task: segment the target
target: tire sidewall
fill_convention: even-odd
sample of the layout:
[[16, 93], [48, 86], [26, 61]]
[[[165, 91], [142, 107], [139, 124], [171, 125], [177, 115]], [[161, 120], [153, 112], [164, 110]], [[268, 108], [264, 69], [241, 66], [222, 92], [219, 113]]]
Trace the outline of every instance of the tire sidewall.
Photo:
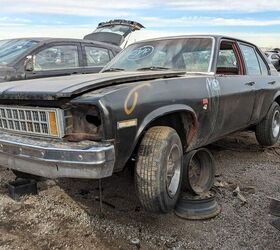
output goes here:
[[277, 143], [278, 140], [280, 135], [280, 132], [279, 132], [277, 137], [275, 137], [273, 136], [272, 125], [274, 115], [277, 110], [280, 114], [280, 106], [276, 103], [274, 103], [271, 107], [268, 117], [268, 121], [267, 119], [269, 130], [269, 137], [272, 145], [276, 143]]
[[[158, 164], [160, 165], [159, 170], [157, 176], [158, 180], [157, 183], [159, 184], [158, 191], [159, 201], [162, 212], [167, 212], [174, 208], [176, 204], [179, 197], [181, 188], [183, 173], [183, 151], [181, 141], [176, 131], [173, 131], [167, 139], [163, 141], [161, 151], [160, 158]], [[181, 164], [180, 169], [180, 178], [178, 186], [178, 188], [175, 195], [172, 198], [168, 193], [167, 186], [167, 182], [166, 178], [167, 172], [168, 157], [171, 150], [174, 145], [175, 143], [178, 147], [180, 151], [180, 160]]]

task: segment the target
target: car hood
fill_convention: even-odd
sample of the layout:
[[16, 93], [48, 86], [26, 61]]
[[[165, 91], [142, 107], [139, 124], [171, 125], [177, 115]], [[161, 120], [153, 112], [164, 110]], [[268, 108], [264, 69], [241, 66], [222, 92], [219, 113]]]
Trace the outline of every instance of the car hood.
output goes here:
[[61, 98], [68, 98], [74, 96], [93, 90], [111, 85], [144, 80], [150, 80], [180, 76], [186, 73], [185, 72], [167, 71], [154, 72], [148, 71], [150, 72], [117, 72], [93, 74], [77, 75], [57, 77], [28, 80], [5, 82], [0, 84], [0, 99], [5, 99], [37, 100], [57, 100]]

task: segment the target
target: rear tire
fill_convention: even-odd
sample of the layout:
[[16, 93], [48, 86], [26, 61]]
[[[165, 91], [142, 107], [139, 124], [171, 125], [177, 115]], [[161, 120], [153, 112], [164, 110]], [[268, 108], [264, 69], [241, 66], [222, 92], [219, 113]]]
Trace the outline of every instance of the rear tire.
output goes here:
[[263, 120], [256, 126], [256, 130], [255, 132], [257, 141], [258, 141], [260, 145], [265, 146], [272, 146], [277, 143], [280, 133], [280, 106], [275, 101], [270, 108], [264, 120]]
[[153, 212], [159, 212], [166, 213], [173, 209], [175, 206], [179, 197], [181, 186], [183, 170], [183, 153], [182, 144], [180, 138], [175, 130], [169, 127], [157, 126], [149, 129], [146, 133], [140, 145], [138, 152], [138, 154], [135, 175], [136, 190], [140, 201], [143, 207], [147, 210]]

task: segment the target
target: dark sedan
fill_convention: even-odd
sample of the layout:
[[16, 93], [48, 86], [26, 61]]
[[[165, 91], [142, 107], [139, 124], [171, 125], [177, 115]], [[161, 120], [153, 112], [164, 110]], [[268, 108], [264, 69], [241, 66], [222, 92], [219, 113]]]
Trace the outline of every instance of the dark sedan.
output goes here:
[[125, 20], [113, 20], [100, 23], [95, 31], [81, 39], [49, 38], [25, 38], [5, 40], [0, 40], [0, 82], [5, 81], [20, 80], [45, 77], [99, 72], [113, 57], [121, 51], [121, 47], [131, 33], [144, 27], [137, 22]]
[[[110, 176], [114, 173], [122, 171], [130, 159], [135, 160], [135, 184], [138, 197], [142, 204], [147, 210], [155, 212], [167, 212], [173, 209], [179, 196], [183, 177], [187, 166], [184, 155], [239, 130], [251, 129], [255, 131], [257, 141], [263, 146], [271, 146], [277, 144], [280, 133], [280, 76], [260, 50], [253, 44], [233, 38], [220, 36], [193, 36], [159, 38], [140, 42], [129, 46], [115, 57], [99, 74], [68, 76], [12, 82], [0, 84], [0, 166], [7, 167], [15, 171], [17, 176], [28, 174], [52, 178], [60, 177], [98, 179]], [[203, 169], [198, 167], [194, 179], [204, 181]]]

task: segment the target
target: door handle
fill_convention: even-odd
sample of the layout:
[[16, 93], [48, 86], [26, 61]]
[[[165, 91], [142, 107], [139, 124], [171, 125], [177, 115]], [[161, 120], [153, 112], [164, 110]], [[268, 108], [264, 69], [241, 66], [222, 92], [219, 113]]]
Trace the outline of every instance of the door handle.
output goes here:
[[252, 86], [256, 84], [256, 83], [252, 81], [252, 82], [245, 83], [245, 85], [250, 86]]
[[276, 82], [276, 81], [272, 81], [267, 83], [270, 85], [274, 85]]

